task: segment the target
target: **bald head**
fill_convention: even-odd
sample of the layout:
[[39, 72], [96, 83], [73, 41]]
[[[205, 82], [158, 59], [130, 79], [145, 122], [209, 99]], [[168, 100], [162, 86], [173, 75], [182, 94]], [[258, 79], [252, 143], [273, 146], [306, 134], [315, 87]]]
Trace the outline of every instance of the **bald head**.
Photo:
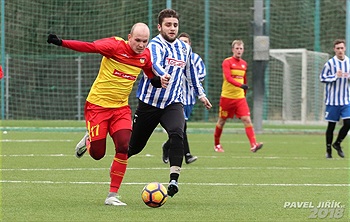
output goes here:
[[137, 23], [132, 26], [129, 36], [128, 34], [128, 43], [134, 52], [138, 54], [142, 53], [145, 49], [147, 45], [149, 40], [150, 32], [149, 27], [144, 23]]
[[130, 34], [139, 33], [149, 34], [147, 35], [149, 36], [150, 31], [148, 26], [144, 23], [137, 23], [133, 25], [131, 29]]

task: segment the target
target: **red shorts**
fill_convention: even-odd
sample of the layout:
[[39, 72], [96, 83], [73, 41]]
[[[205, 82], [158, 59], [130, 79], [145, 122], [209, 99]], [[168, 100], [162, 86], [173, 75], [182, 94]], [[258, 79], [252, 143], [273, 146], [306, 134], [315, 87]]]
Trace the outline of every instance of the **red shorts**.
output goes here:
[[243, 116], [250, 116], [250, 110], [246, 100], [246, 98], [238, 99], [229, 99], [224, 97], [220, 97], [219, 117], [224, 119], [229, 118], [234, 118], [235, 115], [238, 119], [239, 118]]
[[125, 106], [118, 108], [106, 108], [90, 103], [86, 101], [84, 113], [85, 116], [86, 126], [89, 132], [91, 141], [94, 141], [106, 138], [108, 132], [111, 136], [117, 131], [123, 129], [132, 130], [131, 110], [129, 106]]

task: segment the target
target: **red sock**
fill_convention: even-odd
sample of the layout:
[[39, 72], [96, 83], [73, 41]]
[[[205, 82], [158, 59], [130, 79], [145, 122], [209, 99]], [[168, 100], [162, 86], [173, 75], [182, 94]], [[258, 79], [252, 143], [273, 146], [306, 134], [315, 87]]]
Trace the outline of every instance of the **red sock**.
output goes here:
[[218, 127], [219, 126], [216, 126], [214, 134], [214, 144], [215, 146], [219, 144], [220, 144], [220, 139], [223, 129]]
[[123, 179], [124, 175], [126, 171], [127, 163], [127, 154], [123, 153], [117, 153], [114, 158], [110, 169], [110, 176], [111, 180], [110, 185], [110, 192], [115, 192], [117, 193], [119, 189]]
[[247, 136], [250, 142], [251, 147], [252, 147], [256, 144], [256, 140], [253, 126], [248, 126], [250, 127], [246, 127], [245, 130]]

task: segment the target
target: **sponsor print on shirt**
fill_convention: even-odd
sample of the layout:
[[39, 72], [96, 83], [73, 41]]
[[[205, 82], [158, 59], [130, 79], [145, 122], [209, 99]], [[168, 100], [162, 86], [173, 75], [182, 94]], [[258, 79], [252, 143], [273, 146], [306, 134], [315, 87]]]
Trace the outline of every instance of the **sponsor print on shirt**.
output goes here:
[[120, 72], [116, 70], [114, 70], [113, 75], [126, 79], [134, 81], [136, 80], [136, 76]]

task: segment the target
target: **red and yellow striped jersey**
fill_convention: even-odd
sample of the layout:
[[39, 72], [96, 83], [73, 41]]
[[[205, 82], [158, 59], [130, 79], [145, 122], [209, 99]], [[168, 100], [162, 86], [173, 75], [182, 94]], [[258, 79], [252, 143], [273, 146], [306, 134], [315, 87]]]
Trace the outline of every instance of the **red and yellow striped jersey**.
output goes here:
[[144, 52], [140, 54], [135, 53], [131, 48], [126, 41], [118, 37], [112, 37], [93, 41], [95, 42], [85, 42], [74, 40], [62, 40], [62, 46], [72, 49], [76, 51], [94, 53], [99, 53], [103, 55], [100, 66], [99, 72], [91, 88], [87, 99], [90, 103], [107, 108], [116, 108], [128, 105], [128, 98], [132, 90], [133, 85], [142, 69], [146, 75], [150, 78], [154, 76], [152, 69], [152, 64], [149, 50], [146, 48]]
[[232, 56], [225, 59], [222, 64], [223, 76], [223, 80], [221, 96], [226, 98], [233, 99], [238, 99], [243, 98], [245, 97], [245, 93], [243, 89], [240, 86], [247, 83], [246, 75], [247, 65], [246, 61], [242, 59], [238, 59]]

